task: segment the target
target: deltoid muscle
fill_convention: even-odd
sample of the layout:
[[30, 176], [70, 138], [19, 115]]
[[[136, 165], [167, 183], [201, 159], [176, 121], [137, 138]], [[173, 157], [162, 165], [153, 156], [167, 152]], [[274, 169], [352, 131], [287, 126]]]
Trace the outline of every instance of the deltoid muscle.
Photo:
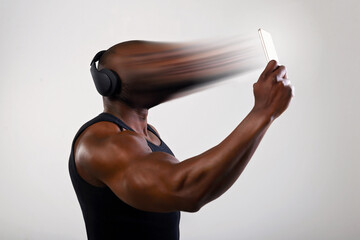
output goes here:
[[118, 73], [122, 82], [122, 88], [119, 96], [133, 106], [150, 108], [167, 100], [187, 94], [200, 87], [237, 74], [245, 73], [259, 67], [261, 63], [260, 55], [262, 58], [261, 47], [257, 39], [233, 38], [231, 39], [223, 39], [216, 41], [207, 41], [187, 43], [174, 43], [139, 41], [129, 41], [118, 44], [110, 48], [104, 55], [100, 61], [100, 67], [110, 68]]

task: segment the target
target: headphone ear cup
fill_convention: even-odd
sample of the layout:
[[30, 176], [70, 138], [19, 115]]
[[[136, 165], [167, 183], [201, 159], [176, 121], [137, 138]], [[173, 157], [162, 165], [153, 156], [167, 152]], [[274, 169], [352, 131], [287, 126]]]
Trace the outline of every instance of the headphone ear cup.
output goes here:
[[100, 70], [100, 71], [96, 68], [95, 63], [93, 63], [90, 70], [93, 79], [97, 90], [102, 96], [111, 96], [117, 93], [121, 86], [121, 82], [117, 74], [111, 70], [105, 69]]
[[94, 83], [98, 92], [102, 95], [104, 96], [108, 93], [110, 88], [111, 88], [111, 82], [108, 76], [104, 73], [102, 73], [96, 69], [95, 63], [93, 63], [90, 70], [91, 70], [91, 74], [94, 81]]
[[110, 85], [107, 89], [107, 91], [105, 95], [103, 96], [112, 96], [118, 93], [121, 87], [121, 81], [117, 73], [111, 70], [107, 69], [103, 69], [99, 71], [102, 74], [106, 75], [108, 80], [108, 82], [110, 82], [111, 83], [106, 85]]
[[107, 50], [103, 50], [99, 52], [98, 52], [93, 59], [90, 64], [90, 71], [95, 85], [98, 92], [103, 96], [113, 96], [119, 92], [121, 88], [121, 80], [116, 72], [108, 69], [103, 69], [99, 71], [96, 66], [96, 63], [106, 51]]

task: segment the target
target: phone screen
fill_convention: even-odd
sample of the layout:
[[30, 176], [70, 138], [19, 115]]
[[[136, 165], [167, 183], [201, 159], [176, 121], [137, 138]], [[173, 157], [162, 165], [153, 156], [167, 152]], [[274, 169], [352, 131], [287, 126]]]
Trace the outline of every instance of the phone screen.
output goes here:
[[264, 50], [266, 59], [269, 63], [270, 60], [276, 60], [278, 63], [279, 61], [275, 48], [272, 38], [270, 33], [260, 28], [258, 31], [259, 32], [259, 36], [261, 40], [262, 45]]

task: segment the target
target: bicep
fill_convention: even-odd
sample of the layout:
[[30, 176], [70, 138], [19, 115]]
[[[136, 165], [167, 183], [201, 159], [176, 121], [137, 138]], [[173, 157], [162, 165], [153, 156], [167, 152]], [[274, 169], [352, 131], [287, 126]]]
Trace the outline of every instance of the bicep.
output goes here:
[[148, 146], [146, 140], [141, 137], [134, 136], [134, 133], [127, 131], [120, 134], [120, 136], [100, 144], [95, 144], [91, 145], [93, 154], [92, 159], [88, 165], [91, 170], [93, 176], [111, 189], [114, 194], [127, 204], [141, 210], [156, 212], [166, 212], [189, 209], [188, 205], [192, 203], [189, 198], [190, 195], [185, 193], [182, 189], [183, 181], [186, 171], [182, 171], [181, 166], [176, 158], [169, 154], [162, 152], [152, 152]]
[[154, 152], [124, 160], [117, 160], [120, 161], [126, 162], [126, 164], [116, 164], [104, 175], [103, 175], [101, 180], [123, 201], [132, 206], [139, 209], [149, 211], [164, 212], [177, 210], [173, 205], [177, 202], [174, 187], [174, 178], [173, 178], [177, 163], [174, 162], [174, 157], [168, 154], [160, 152]]

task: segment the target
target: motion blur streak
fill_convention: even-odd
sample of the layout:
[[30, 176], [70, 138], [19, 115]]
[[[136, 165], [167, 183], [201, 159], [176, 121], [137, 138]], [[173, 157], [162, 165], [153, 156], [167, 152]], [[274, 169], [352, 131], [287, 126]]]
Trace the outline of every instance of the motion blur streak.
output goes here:
[[193, 92], [205, 88], [199, 88], [208, 84], [216, 82], [238, 74], [246, 73], [261, 66], [263, 57], [261, 51], [260, 43], [258, 39], [239, 37], [234, 38], [182, 43], [139, 41], [137, 40], [120, 43], [107, 50], [100, 60], [99, 68], [107, 68], [116, 71], [120, 77], [122, 82], [122, 87], [118, 97], [133, 106], [150, 108], [156, 105], [173, 98], [186, 95]]

